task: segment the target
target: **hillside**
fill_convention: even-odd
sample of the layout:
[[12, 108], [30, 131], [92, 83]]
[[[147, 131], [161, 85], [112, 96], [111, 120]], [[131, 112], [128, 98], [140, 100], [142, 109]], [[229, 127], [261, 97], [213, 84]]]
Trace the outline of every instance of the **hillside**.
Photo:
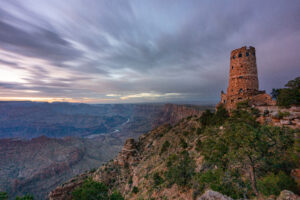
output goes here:
[[[48, 129], [51, 136], [60, 136], [55, 138], [50, 138], [45, 136], [29, 139], [15, 138], [5, 139], [0, 139], [0, 191], [7, 191], [10, 195], [11, 200], [15, 195], [23, 195], [27, 193], [33, 194], [37, 199], [44, 199], [51, 190], [76, 175], [100, 166], [115, 157], [122, 148], [122, 146], [127, 138], [136, 138], [161, 124], [166, 122], [175, 123], [181, 119], [188, 116], [192, 113], [199, 116], [203, 111], [205, 107], [179, 105], [145, 104], [119, 105], [105, 105], [67, 104], [29, 103], [31, 102], [24, 103], [15, 102], [11, 103], [2, 103], [1, 109], [6, 111], [2, 117], [2, 127], [9, 125], [15, 117], [20, 121], [16, 124], [11, 123], [15, 127], [26, 121], [26, 127], [30, 126], [42, 132], [34, 132], [32, 136], [29, 130], [23, 127], [18, 130], [18, 136], [24, 135], [26, 138], [30, 138], [39, 135], [43, 135], [43, 130]], [[56, 134], [54, 130], [62, 129], [67, 124], [79, 122], [79, 126], [84, 124], [89, 127], [96, 126], [94, 119], [99, 118], [100, 122], [104, 117], [100, 114], [100, 110], [105, 117], [112, 116], [123, 116], [126, 120], [110, 122], [109, 125], [111, 132], [105, 133], [100, 132], [90, 133], [86, 136], [86, 129], [78, 134], [85, 137], [67, 137], [63, 138], [61, 134]], [[49, 129], [39, 123], [33, 123], [36, 119], [41, 121], [46, 118], [41, 111], [46, 107], [51, 107], [52, 119], [48, 122]], [[60, 119], [65, 119], [59, 123], [60, 127], [52, 127]], [[81, 113], [82, 117], [78, 117], [77, 113]], [[6, 130], [5, 135], [11, 135]], [[94, 116], [85, 118], [84, 116]], [[36, 116], [31, 119], [30, 116]], [[76, 136], [77, 132], [73, 133]]]
[[[119, 155], [113, 160], [103, 165], [96, 171], [80, 175], [63, 184], [50, 193], [49, 197], [53, 200], [72, 199], [72, 191], [77, 188], [89, 177], [94, 181], [104, 183], [112, 190], [116, 189], [127, 199], [194, 199], [200, 196], [207, 189], [211, 188], [234, 198], [254, 198], [257, 187], [260, 194], [265, 197], [272, 194], [279, 195], [281, 190], [286, 189], [297, 191], [295, 180], [298, 175], [291, 176], [299, 165], [299, 154], [296, 149], [300, 146], [295, 139], [300, 131], [259, 125], [256, 121], [256, 111], [241, 111], [230, 117], [221, 110], [214, 114], [208, 112], [204, 113], [202, 117], [192, 116], [184, 119], [174, 125], [165, 124], [145, 134], [140, 136], [138, 140], [128, 139]], [[249, 166], [256, 170], [255, 174], [249, 173]], [[253, 176], [257, 181], [251, 184]], [[273, 133], [266, 138], [264, 134]], [[253, 166], [247, 156], [255, 163]], [[254, 139], [255, 132], [260, 133]]]

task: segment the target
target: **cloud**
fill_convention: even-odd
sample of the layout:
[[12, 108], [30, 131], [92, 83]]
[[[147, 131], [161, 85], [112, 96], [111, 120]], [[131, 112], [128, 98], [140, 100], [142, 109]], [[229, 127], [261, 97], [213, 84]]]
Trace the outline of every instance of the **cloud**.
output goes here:
[[177, 93], [168, 93], [164, 94], [150, 93], [137, 93], [139, 94], [134, 94], [123, 96], [120, 97], [121, 100], [135, 99], [138, 98], [155, 98], [153, 99], [160, 97], [167, 97], [178, 96], [181, 94]]
[[80, 0], [64, 1], [46, 1], [28, 0], [28, 2], [20, 1], [0, 1], [0, 66], [7, 71], [11, 68], [22, 83], [4, 81], [0, 73], [1, 87], [13, 89], [15, 94], [25, 95], [24, 90], [39, 91], [35, 95], [43, 97], [78, 98], [99, 101], [131, 101], [139, 99], [145, 101], [155, 101], [165, 99], [169, 101], [199, 101], [216, 103], [219, 99], [219, 91], [226, 88], [228, 80], [230, 50], [246, 45], [256, 46], [257, 52], [257, 60], [261, 89], [269, 90], [273, 87], [280, 87], [288, 80], [299, 74], [299, 60], [296, 52], [300, 51], [299, 43], [300, 39], [300, 6], [298, 1], [250, 1], [217, 1], [213, 0], [201, 1], [155, 1], [142, 2], [138, 0], [128, 1], [114, 1], [90, 0], [84, 4]]

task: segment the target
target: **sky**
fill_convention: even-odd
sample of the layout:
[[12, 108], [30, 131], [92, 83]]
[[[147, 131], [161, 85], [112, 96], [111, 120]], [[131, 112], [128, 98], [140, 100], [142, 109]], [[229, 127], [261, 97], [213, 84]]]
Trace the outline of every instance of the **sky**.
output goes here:
[[270, 92], [272, 88], [283, 87], [286, 82], [300, 75], [300, 0], [244, 0], [228, 0], [224, 1], [214, 0], [110, 0], [52, 0], [48, 1], [34, 0], [0, 0], [0, 100], [62, 101], [92, 103], [176, 102], [197, 102], [205, 104], [216, 103], [220, 100], [220, 91], [227, 89], [230, 64], [230, 51], [243, 46], [254, 46], [256, 50], [260, 89]]

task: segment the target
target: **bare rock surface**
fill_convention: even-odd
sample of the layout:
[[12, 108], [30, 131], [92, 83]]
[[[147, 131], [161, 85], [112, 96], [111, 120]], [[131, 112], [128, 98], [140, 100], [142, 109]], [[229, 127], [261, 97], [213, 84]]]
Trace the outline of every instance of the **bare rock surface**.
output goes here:
[[215, 191], [211, 190], [207, 190], [204, 194], [199, 197], [198, 200], [233, 200], [233, 199], [227, 196]]

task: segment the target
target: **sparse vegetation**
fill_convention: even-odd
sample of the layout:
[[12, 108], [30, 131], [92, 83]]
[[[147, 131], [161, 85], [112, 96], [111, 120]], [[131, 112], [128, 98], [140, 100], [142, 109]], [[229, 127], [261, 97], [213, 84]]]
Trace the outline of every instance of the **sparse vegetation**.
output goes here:
[[196, 151], [200, 152], [199, 151], [201, 150], [202, 143], [200, 139], [198, 139], [196, 143]]
[[134, 186], [132, 190], [133, 193], [137, 194], [139, 191], [138, 187]]
[[154, 185], [156, 186], [161, 185], [164, 181], [164, 179], [160, 176], [158, 172], [154, 173], [153, 177]]
[[282, 118], [287, 117], [291, 114], [288, 112], [283, 112], [279, 111], [278, 114], [278, 119], [284, 119]]
[[295, 181], [288, 175], [285, 172], [281, 171], [277, 174], [276, 174], [273, 172], [270, 173], [258, 180], [258, 188], [261, 192], [262, 193], [267, 196], [274, 194], [275, 195], [279, 195], [280, 192], [285, 189], [294, 190], [295, 192], [296, 188], [295, 185], [296, 185]]
[[113, 200], [111, 199], [117, 200], [121, 200], [123, 199], [121, 195], [117, 192], [116, 191], [114, 192], [110, 195], [108, 193], [108, 188], [105, 184], [98, 182], [96, 182], [90, 179], [87, 179], [81, 186], [75, 189], [72, 193], [72, 198], [75, 200], [88, 200], [92, 199], [103, 200], [109, 200], [107, 199]]
[[131, 185], [132, 185], [133, 181], [133, 177], [131, 175], [129, 178], [128, 184]]
[[189, 146], [188, 145], [184, 139], [182, 138], [180, 138], [180, 144], [183, 149], [185, 149]]
[[165, 141], [162, 146], [160, 153], [161, 154], [165, 152], [170, 146], [170, 145], [169, 141]]
[[31, 195], [26, 194], [26, 195], [20, 197], [18, 196], [17, 195], [16, 200], [34, 200], [34, 197]]
[[[224, 130], [221, 132], [213, 126], [206, 128], [207, 139], [203, 141], [203, 147], [201, 153], [205, 156], [205, 161], [211, 166], [216, 166], [221, 171], [208, 171], [204, 172], [200, 179], [205, 179], [209, 187], [235, 198], [250, 197], [253, 195], [258, 196], [262, 189], [269, 179], [265, 178], [267, 172], [277, 174], [282, 169], [284, 174], [288, 175], [292, 168], [296, 166], [296, 161], [294, 158], [294, 131], [286, 128], [272, 127], [260, 125], [256, 120], [257, 116], [256, 111], [245, 106], [232, 112], [231, 116], [224, 124]], [[224, 177], [226, 175], [228, 182], [221, 181], [216, 176]], [[285, 184], [285, 187], [279, 189], [294, 189]], [[245, 171], [251, 176], [243, 176]], [[268, 192], [264, 192], [270, 194], [277, 194], [278, 189], [276, 193]], [[231, 190], [226, 190], [227, 187], [232, 188]], [[259, 188], [257, 185], [259, 179]], [[244, 191], [240, 194], [238, 191]]]
[[272, 97], [277, 100], [277, 105], [286, 107], [290, 107], [292, 105], [300, 105], [300, 77], [298, 77], [293, 80], [288, 81], [288, 82], [285, 86], [285, 88], [275, 89], [272, 90]]
[[171, 156], [173, 157], [169, 157], [168, 164], [167, 163], [168, 170], [166, 173], [166, 178], [170, 185], [175, 184], [179, 185], [180, 186], [188, 186], [188, 184], [191, 180], [195, 172], [195, 164], [194, 160], [190, 157], [188, 152], [187, 151], [183, 151], [180, 155], [176, 156], [176, 155]]
[[202, 128], [197, 128], [197, 134], [199, 135], [203, 133], [203, 132]]
[[223, 105], [220, 105], [215, 113], [213, 113], [209, 110], [206, 110], [201, 116], [199, 120], [203, 128], [214, 125], [220, 126], [228, 119], [229, 115], [227, 111], [224, 107]]
[[111, 200], [124, 200], [124, 198], [119, 192], [115, 191], [111, 194], [110, 199]]
[[0, 200], [7, 200], [8, 198], [8, 193], [6, 192], [0, 192]]

